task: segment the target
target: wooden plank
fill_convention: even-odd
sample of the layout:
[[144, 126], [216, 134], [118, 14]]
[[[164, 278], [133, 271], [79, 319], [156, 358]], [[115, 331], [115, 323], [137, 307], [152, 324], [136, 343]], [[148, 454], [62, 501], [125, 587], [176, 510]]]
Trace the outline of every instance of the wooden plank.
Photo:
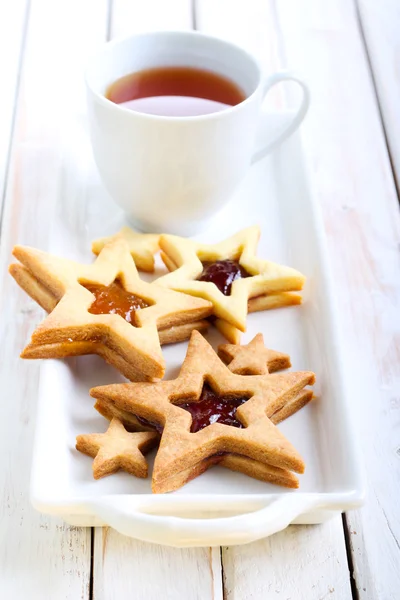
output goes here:
[[371, 0], [357, 0], [361, 24], [367, 47], [367, 52], [371, 65], [382, 116], [393, 165], [397, 184], [397, 190], [400, 190], [400, 142], [398, 134], [399, 119], [398, 114], [398, 99], [400, 95], [400, 77], [398, 65], [399, 59], [400, 3], [396, 0], [387, 0], [378, 3]]
[[[400, 293], [399, 256], [400, 223], [397, 199], [370, 75], [358, 29], [357, 16], [352, 4], [342, 0], [324, 2], [323, 6], [316, 0], [300, 3], [286, 0], [277, 4], [268, 17], [275, 16], [272, 27], [280, 39], [275, 45], [279, 63], [298, 69], [307, 79], [311, 87], [313, 106], [304, 126], [304, 140], [311, 164], [317, 193], [323, 210], [340, 310], [345, 356], [349, 365], [349, 379], [355, 398], [355, 417], [363, 436], [362, 448], [368, 469], [369, 489], [365, 508], [348, 514], [347, 518], [356, 586], [360, 600], [396, 599], [400, 583], [400, 526], [396, 500], [399, 496], [400, 471], [397, 430], [400, 382], [398, 343], [400, 330], [398, 311]], [[229, 2], [229, 23], [235, 22], [233, 4]], [[236, 21], [243, 23], [243, 29], [249, 28], [242, 14]]]
[[170, 548], [138, 541], [118, 534], [110, 528], [97, 528], [94, 547], [93, 594], [94, 600], [125, 598], [130, 597], [139, 600], [177, 599], [194, 600], [222, 599], [222, 587], [219, 548], [186, 549]]
[[293, 600], [331, 599], [350, 600], [352, 596], [349, 585], [349, 575], [346, 556], [342, 549], [343, 543], [343, 532], [336, 519], [320, 526], [294, 526], [273, 536], [249, 545], [231, 547], [223, 549], [224, 587], [226, 600], [246, 600], [253, 598], [269, 600], [273, 598], [293, 598]]
[[66, 525], [59, 520], [40, 515], [31, 507], [29, 499], [29, 479], [36, 405], [39, 363], [18, 360], [18, 356], [35, 322], [41, 320], [41, 312], [17, 287], [7, 272], [12, 246], [17, 242], [45, 247], [50, 224], [56, 203], [71, 201], [72, 191], [83, 201], [86, 183], [83, 177], [76, 178], [76, 165], [70, 162], [71, 124], [78, 122], [85, 110], [81, 67], [88, 54], [105, 36], [106, 22], [106, 2], [97, 0], [61, 0], [56, 3], [51, 0], [35, 0], [31, 7], [10, 163], [5, 200], [0, 259], [1, 297], [1, 365], [0, 384], [3, 391], [2, 416], [0, 427], [0, 453], [2, 460], [0, 483], [2, 498], [0, 505], [0, 548], [1, 596], [5, 598], [28, 598], [32, 600], [89, 599], [91, 544], [91, 530]]
[[400, 290], [400, 218], [398, 202], [370, 73], [359, 32], [357, 16], [354, 6], [345, 0], [323, 3], [309, 0], [304, 7], [293, 1], [279, 4], [279, 19], [288, 60], [306, 76], [312, 88], [314, 107], [305, 125], [305, 141], [313, 166], [316, 186], [323, 210], [339, 304], [346, 360], [355, 403], [355, 420], [362, 434], [362, 449], [368, 473], [369, 488], [365, 508], [347, 514], [348, 530], [352, 552], [355, 580], [360, 600], [395, 600], [400, 588], [400, 525], [397, 499], [400, 494], [400, 473], [398, 428], [400, 383], [400, 357], [399, 350], [400, 328], [399, 312]]
[[[110, 600], [131, 597], [140, 600], [157, 600], [162, 597], [174, 600], [178, 598], [189, 600], [222, 599], [222, 583], [220, 553], [219, 548], [187, 549], [178, 549], [152, 545], [125, 537], [110, 528], [95, 528], [93, 591], [95, 600]], [[163, 29], [190, 29], [192, 24], [191, 0], [171, 0], [167, 2], [160, 0], [152, 0], [145, 2], [138, 0], [114, 0], [111, 22], [111, 37], [120, 37], [141, 31]]]
[[23, 42], [28, 15], [28, 0], [16, 0], [11, 3], [4, 2], [0, 4], [0, 56], [3, 57], [2, 63], [1, 76], [0, 147], [0, 205], [3, 200], [6, 170], [8, 161], [10, 140], [14, 119], [14, 109], [20, 70], [21, 57], [23, 52]]
[[[228, 600], [243, 600], [249, 598], [303, 598], [307, 600], [316, 600], [324, 597], [347, 600], [351, 598], [351, 592], [342, 520], [340, 516], [322, 527], [292, 527], [271, 538], [248, 545], [223, 549], [224, 588]], [[277, 25], [275, 3], [256, 0], [245, 2], [241, 0], [221, 0], [216, 4], [210, 0], [200, 0], [197, 4], [197, 25], [200, 30], [240, 44], [258, 57], [266, 73], [285, 67], [285, 38]], [[287, 100], [285, 90], [278, 88], [269, 100], [275, 108], [285, 106], [291, 97]]]

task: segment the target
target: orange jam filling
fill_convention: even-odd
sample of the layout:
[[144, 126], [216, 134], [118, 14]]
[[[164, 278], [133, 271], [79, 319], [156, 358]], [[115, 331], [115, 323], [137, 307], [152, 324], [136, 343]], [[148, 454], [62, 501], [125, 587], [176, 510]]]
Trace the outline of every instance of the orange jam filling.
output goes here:
[[129, 324], [135, 325], [135, 312], [150, 305], [141, 298], [125, 290], [119, 282], [115, 281], [110, 285], [106, 286], [95, 284], [84, 284], [84, 287], [94, 295], [95, 299], [88, 311], [93, 314], [116, 314], [122, 316]]

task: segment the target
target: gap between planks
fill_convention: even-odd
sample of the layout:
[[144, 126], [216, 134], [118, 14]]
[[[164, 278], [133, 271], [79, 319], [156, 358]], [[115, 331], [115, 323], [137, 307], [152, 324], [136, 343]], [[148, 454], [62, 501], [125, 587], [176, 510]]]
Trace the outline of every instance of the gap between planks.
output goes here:
[[[88, 600], [93, 600], [94, 596], [93, 585], [94, 587], [94, 551], [95, 529], [94, 527], [90, 527], [90, 560], [89, 583], [89, 596]], [[106, 30], [105, 41], [107, 42], [111, 40], [112, 22], [113, 0], [107, 0], [106, 23]]]
[[349, 571], [351, 591], [353, 600], [359, 600], [360, 597], [357, 588], [356, 582], [354, 576], [354, 564], [351, 545], [351, 542], [347, 520], [346, 513], [342, 513], [342, 521], [344, 533], [346, 548], [346, 552]]

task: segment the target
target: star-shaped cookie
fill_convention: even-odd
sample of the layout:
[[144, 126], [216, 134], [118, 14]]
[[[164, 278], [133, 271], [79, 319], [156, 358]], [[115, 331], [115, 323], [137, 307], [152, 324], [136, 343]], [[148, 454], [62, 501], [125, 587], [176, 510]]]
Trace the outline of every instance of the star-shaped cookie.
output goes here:
[[14, 247], [13, 254], [23, 264], [12, 264], [9, 271], [25, 291], [51, 312], [32, 334], [31, 342], [22, 353], [23, 358], [53, 358], [91, 353], [98, 353], [130, 379], [142, 381], [162, 377], [165, 370], [165, 363], [162, 355], [158, 329], [163, 331], [170, 342], [176, 329], [177, 340], [184, 333], [188, 335], [212, 310], [211, 304], [204, 300], [166, 289], [154, 283], [148, 283], [140, 279], [126, 243], [123, 239], [115, 239], [105, 246], [93, 264], [86, 265], [54, 256], [36, 249], [20, 246]]
[[154, 256], [159, 251], [159, 234], [143, 234], [132, 231], [129, 227], [123, 227], [119, 232], [114, 235], [98, 239], [92, 242], [92, 250], [94, 254], [98, 255], [107, 243], [116, 239], [121, 239], [125, 240], [129, 248], [130, 253], [138, 269], [147, 272], [153, 272], [155, 263]]
[[291, 366], [289, 355], [272, 350], [265, 347], [262, 333], [258, 333], [247, 345], [223, 344], [218, 347], [218, 355], [228, 364], [228, 368], [234, 373], [242, 375], [263, 375], [272, 372], [288, 368]]
[[148, 474], [148, 470], [147, 463], [143, 455], [156, 445], [158, 436], [154, 433], [148, 432], [139, 432], [133, 433], [127, 432], [123, 425], [117, 418], [113, 418], [110, 423], [106, 433], [99, 433], [78, 435], [76, 439], [76, 449], [81, 452], [93, 458], [93, 477], [97, 479], [113, 474], [120, 470], [125, 471], [137, 477], [146, 478]]
[[[161, 428], [156, 425], [141, 419], [141, 421], [132, 413], [119, 408], [114, 404], [102, 399], [98, 399], [95, 404], [94, 407], [100, 414], [109, 420], [116, 416], [122, 422], [127, 430], [132, 432], [139, 431], [156, 431]], [[283, 407], [278, 410], [271, 415], [267, 414], [273, 424], [277, 425], [296, 413], [313, 399], [313, 391], [306, 389], [293, 398], [286, 401]]]
[[[177, 379], [145, 384], [118, 384], [93, 388], [90, 393], [98, 400], [134, 414], [146, 423], [158, 424], [162, 431], [161, 441], [154, 465], [152, 485], [154, 493], [172, 491], [216, 462], [221, 462], [226, 453], [238, 455], [278, 469], [295, 471], [300, 473], [304, 472], [304, 463], [299, 454], [268, 417], [284, 407], [286, 403], [304, 390], [305, 386], [314, 382], [314, 374], [310, 372], [297, 372], [258, 376], [246, 376], [233, 374], [221, 361], [199, 332], [193, 331], [186, 357]], [[199, 416], [198, 407], [207, 411], [206, 417]]]
[[[280, 294], [301, 290], [305, 280], [304, 276], [295, 269], [258, 258], [256, 253], [260, 232], [259, 227], [255, 226], [240, 231], [235, 235], [221, 242], [214, 244], [202, 244], [192, 240], [170, 235], [161, 235], [159, 241], [162, 257], [170, 273], [158, 279], [159, 284], [169, 288], [209, 300], [213, 305], [213, 312], [223, 331], [223, 323], [226, 323], [241, 331], [245, 331], [249, 300], [262, 297], [276, 296], [271, 307], [280, 305]], [[230, 264], [237, 272], [229, 281], [224, 290], [219, 288], [215, 282], [207, 280], [210, 266], [216, 265], [221, 268], [221, 262]], [[291, 303], [289, 295], [282, 296], [282, 305], [299, 302], [297, 297]], [[261, 310], [260, 306], [254, 310]]]
[[[280, 370], [290, 368], [291, 364], [289, 355], [266, 348], [263, 341], [261, 332], [247, 345], [240, 346], [232, 344], [223, 344], [218, 347], [218, 354], [232, 372], [236, 374], [247, 375], [252, 375], [273, 373]], [[114, 417], [119, 418], [128, 431], [157, 431], [157, 426], [140, 420], [132, 413], [125, 411], [111, 403], [98, 399], [94, 407], [101, 415], [110, 420]], [[307, 389], [285, 402], [284, 406], [271, 415], [268, 415], [272, 423], [276, 425], [298, 412], [302, 408], [313, 398], [313, 391]]]

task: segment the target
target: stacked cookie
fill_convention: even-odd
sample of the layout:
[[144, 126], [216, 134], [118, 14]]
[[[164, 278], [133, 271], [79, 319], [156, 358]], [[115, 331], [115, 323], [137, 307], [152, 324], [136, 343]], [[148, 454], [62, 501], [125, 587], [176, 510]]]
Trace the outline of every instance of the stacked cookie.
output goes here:
[[93, 265], [84, 265], [31, 248], [16, 246], [12, 254], [21, 262], [10, 265], [10, 272], [22, 288], [50, 314], [32, 333], [31, 341], [21, 354], [22, 358], [57, 358], [87, 354], [98, 354], [115, 367], [129, 380], [146, 381], [163, 377], [165, 370], [165, 364], [160, 344], [173, 343], [187, 339], [193, 329], [205, 330], [208, 323], [203, 319], [212, 313], [212, 305], [208, 301], [164, 288], [155, 283], [147, 283], [140, 278], [128, 243], [123, 236], [117, 236], [104, 245]]
[[[50, 314], [36, 329], [21, 356], [28, 358], [56, 358], [94, 353], [103, 357], [134, 383], [104, 386], [91, 389], [98, 411], [112, 421], [106, 433], [77, 436], [77, 449], [95, 458], [93, 469], [95, 479], [122, 469], [140, 477], [147, 476], [147, 465], [143, 453], [158, 445], [153, 474], [153, 491], [157, 493], [175, 490], [215, 464], [288, 487], [298, 487], [298, 481], [293, 472], [303, 473], [304, 461], [275, 425], [305, 405], [313, 396], [308, 386], [314, 382], [314, 373], [274, 372], [290, 366], [289, 356], [265, 348], [261, 334], [246, 346], [238, 346], [240, 332], [246, 330], [246, 312], [300, 303], [301, 297], [295, 292], [303, 287], [304, 277], [293, 269], [257, 258], [255, 254], [259, 235], [258, 227], [251, 227], [218, 244], [206, 245], [173, 236], [142, 235], [125, 228], [115, 236], [93, 242], [93, 250], [98, 256], [94, 264], [84, 265], [30, 248], [17, 246], [13, 253], [20, 262], [11, 265], [10, 272], [22, 288]], [[176, 380], [160, 381], [166, 370], [160, 344], [181, 341], [190, 337], [186, 358]], [[218, 356], [199, 332], [205, 330], [210, 320], [232, 343], [220, 347]], [[157, 246], [170, 273], [150, 283], [141, 280], [136, 267], [153, 272]]]
[[[161, 381], [150, 384], [137, 383], [109, 385], [93, 388], [90, 393], [97, 401], [95, 407], [107, 418], [121, 422], [127, 430], [143, 430], [159, 434], [160, 440], [153, 471], [152, 488], [155, 493], [175, 490], [213, 465], [218, 464], [262, 480], [290, 487], [298, 487], [298, 480], [292, 471], [303, 473], [305, 465], [301, 457], [275, 425], [296, 412], [312, 398], [312, 392], [307, 386], [314, 383], [314, 374], [310, 372], [271, 373], [276, 369], [290, 366], [289, 356], [266, 350], [259, 335], [248, 347], [242, 347], [241, 361], [257, 370], [259, 366], [253, 361], [254, 347], [262, 346], [265, 358], [260, 375], [243, 375], [234, 373], [239, 362], [237, 356], [227, 367], [199, 332], [194, 331], [191, 336], [186, 357], [178, 377], [174, 380]], [[219, 351], [222, 356], [229, 357], [230, 350], [222, 346]], [[77, 448], [83, 449], [80, 440]]]
[[210, 301], [213, 306], [214, 324], [230, 342], [239, 343], [240, 333], [246, 331], [246, 318], [248, 313], [297, 304], [301, 303], [301, 296], [295, 292], [302, 289], [305, 281], [304, 276], [294, 269], [258, 258], [256, 254], [260, 233], [259, 227], [253, 226], [242, 230], [235, 235], [221, 242], [214, 244], [202, 244], [192, 240], [171, 235], [160, 235], [161, 256], [170, 273], [160, 278], [157, 282], [162, 286]]

